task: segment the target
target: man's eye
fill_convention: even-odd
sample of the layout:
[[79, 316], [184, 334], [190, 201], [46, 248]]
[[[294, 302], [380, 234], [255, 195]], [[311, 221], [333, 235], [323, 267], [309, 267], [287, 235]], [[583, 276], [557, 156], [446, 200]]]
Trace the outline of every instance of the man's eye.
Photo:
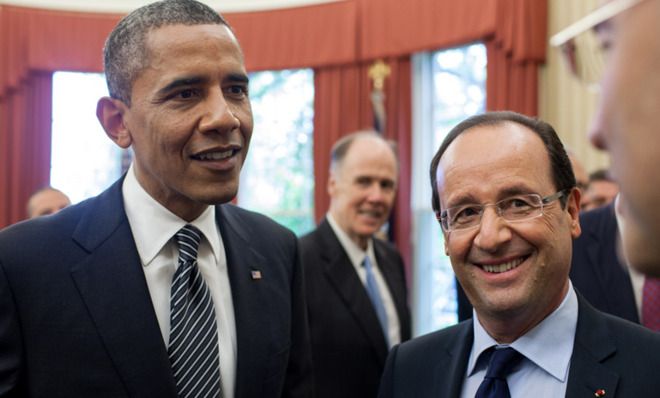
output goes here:
[[184, 89], [173, 94], [171, 98], [178, 99], [188, 99], [195, 98], [200, 96], [199, 90], [195, 89]]
[[229, 86], [227, 90], [229, 94], [235, 97], [240, 97], [249, 95], [248, 94], [248, 90], [247, 86], [239, 85], [231, 85], [233, 86]]
[[476, 207], [465, 207], [457, 210], [453, 218], [454, 222], [458, 222], [460, 223], [472, 220], [479, 215], [480, 209]]
[[528, 202], [522, 199], [518, 198], [514, 198], [505, 203], [505, 207], [518, 208], [523, 208], [531, 206]]

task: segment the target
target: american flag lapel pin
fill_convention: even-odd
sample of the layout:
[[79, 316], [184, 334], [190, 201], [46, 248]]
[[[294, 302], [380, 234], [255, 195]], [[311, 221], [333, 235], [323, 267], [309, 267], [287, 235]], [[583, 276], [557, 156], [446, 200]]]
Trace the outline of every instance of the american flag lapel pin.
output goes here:
[[258, 280], [262, 279], [262, 276], [261, 271], [257, 270], [251, 270], [251, 276], [252, 280]]

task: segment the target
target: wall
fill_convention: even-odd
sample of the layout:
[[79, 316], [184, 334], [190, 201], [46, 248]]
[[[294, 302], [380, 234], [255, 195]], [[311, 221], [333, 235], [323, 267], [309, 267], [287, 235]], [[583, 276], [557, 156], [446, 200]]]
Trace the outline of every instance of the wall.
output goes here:
[[[597, 104], [597, 94], [588, 90], [572, 77], [565, 65], [558, 49], [549, 46], [546, 64], [540, 69], [539, 84], [539, 116], [554, 126], [557, 132], [567, 147], [571, 148], [589, 171], [609, 166], [609, 159], [607, 155], [593, 148], [587, 138], [587, 132]], [[548, 33], [549, 37], [582, 17], [598, 6], [598, 0], [548, 0]]]

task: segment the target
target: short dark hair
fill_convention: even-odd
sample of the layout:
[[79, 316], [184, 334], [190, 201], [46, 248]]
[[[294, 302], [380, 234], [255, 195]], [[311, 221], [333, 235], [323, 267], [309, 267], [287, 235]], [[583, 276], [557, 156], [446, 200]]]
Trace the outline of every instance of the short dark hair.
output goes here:
[[599, 181], [616, 182], [616, 181], [612, 176], [608, 169], [598, 169], [589, 174], [589, 183], [593, 182], [594, 181]]
[[[551, 125], [543, 121], [510, 111], [500, 111], [496, 112], [489, 112], [470, 117], [454, 127], [446, 136], [432, 160], [430, 168], [430, 176], [432, 188], [432, 206], [437, 215], [441, 210], [436, 177], [438, 165], [442, 156], [451, 143], [462, 133], [475, 127], [482, 126], [497, 126], [509, 123], [516, 123], [528, 128], [539, 136], [544, 143], [550, 159], [553, 182], [557, 191], [566, 191], [576, 186], [576, 179], [571, 164], [564, 146]], [[567, 200], [564, 196], [561, 200], [563, 208]]]
[[389, 146], [393, 153], [398, 166], [397, 146], [395, 142], [383, 138], [379, 133], [374, 130], [360, 130], [342, 137], [336, 141], [331, 150], [330, 169], [331, 171], [336, 169], [343, 161], [350, 147], [356, 139], [370, 137], [382, 140], [385, 143]]
[[132, 84], [142, 70], [146, 67], [149, 57], [146, 44], [146, 37], [150, 30], [164, 26], [181, 24], [185, 25], [218, 24], [229, 26], [225, 19], [218, 13], [204, 4], [194, 0], [163, 0], [138, 8], [120, 20], [108, 37], [104, 47], [104, 66], [109, 93], [112, 98], [118, 99], [130, 106]]

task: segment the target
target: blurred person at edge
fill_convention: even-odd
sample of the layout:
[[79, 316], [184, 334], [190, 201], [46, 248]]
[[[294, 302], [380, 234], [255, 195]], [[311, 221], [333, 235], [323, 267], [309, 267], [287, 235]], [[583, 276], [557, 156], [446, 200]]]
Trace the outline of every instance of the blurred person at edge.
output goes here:
[[28, 200], [27, 206], [27, 215], [29, 219], [41, 216], [53, 214], [70, 205], [71, 202], [68, 196], [59, 190], [49, 186], [38, 190], [33, 193]]
[[[660, 122], [660, 49], [660, 0], [602, 0], [599, 8], [551, 38], [552, 45], [561, 46], [573, 71], [580, 75], [574, 63], [583, 54], [602, 52], [606, 60], [602, 75], [593, 77], [595, 81], [600, 83], [600, 102], [589, 136], [594, 146], [610, 153], [612, 175], [620, 185], [621, 195], [617, 209], [624, 222], [620, 224], [625, 256], [632, 266], [650, 276], [660, 276], [660, 211], [660, 188], [652, 182], [657, 180], [657, 173], [660, 168], [660, 135], [657, 130]], [[581, 47], [580, 37], [595, 31], [599, 45], [598, 49]]]

